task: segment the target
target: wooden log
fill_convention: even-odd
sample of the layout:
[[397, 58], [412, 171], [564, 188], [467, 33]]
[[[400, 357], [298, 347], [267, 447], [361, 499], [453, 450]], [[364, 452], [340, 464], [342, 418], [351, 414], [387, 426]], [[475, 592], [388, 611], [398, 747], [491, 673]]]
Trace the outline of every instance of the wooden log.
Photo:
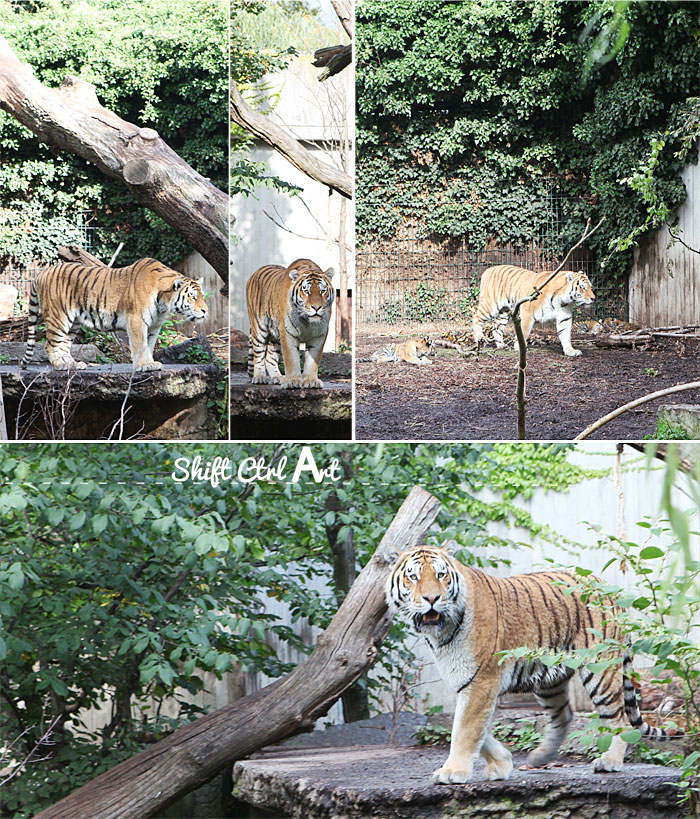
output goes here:
[[35, 78], [31, 67], [19, 61], [6, 39], [0, 33], [0, 107], [32, 131], [39, 139], [52, 147], [79, 155], [110, 177], [127, 185], [136, 200], [159, 215], [213, 266], [225, 284], [228, 280], [229, 197], [194, 170], [169, 147], [153, 129], [140, 127], [124, 120], [99, 104], [93, 85], [77, 77], [67, 76], [59, 89], [47, 89]]
[[183, 795], [205, 783], [223, 769], [260, 748], [298, 732], [312, 729], [314, 723], [375, 660], [391, 621], [385, 602], [384, 587], [391, 563], [387, 550], [393, 547], [402, 550], [422, 543], [440, 508], [440, 502], [420, 487], [414, 487], [395, 516], [371, 559], [354, 582], [342, 605], [324, 633], [320, 635], [314, 652], [291, 673], [255, 693], [201, 718], [106, 772], [39, 814], [37, 819], [142, 819], [162, 810]]
[[597, 336], [595, 340], [595, 346], [602, 348], [625, 348], [634, 347], [641, 344], [653, 341], [652, 335], [647, 333], [642, 335], [613, 335]]
[[254, 110], [244, 101], [234, 81], [231, 85], [230, 100], [231, 119], [249, 133], [267, 143], [304, 174], [338, 192], [348, 198], [352, 198], [352, 181], [349, 176], [332, 165], [317, 158], [316, 154], [307, 149], [286, 131], [266, 117]]
[[69, 262], [81, 262], [87, 265], [95, 265], [101, 267], [107, 266], [104, 262], [78, 246], [63, 246], [58, 249], [57, 254], [62, 261]]

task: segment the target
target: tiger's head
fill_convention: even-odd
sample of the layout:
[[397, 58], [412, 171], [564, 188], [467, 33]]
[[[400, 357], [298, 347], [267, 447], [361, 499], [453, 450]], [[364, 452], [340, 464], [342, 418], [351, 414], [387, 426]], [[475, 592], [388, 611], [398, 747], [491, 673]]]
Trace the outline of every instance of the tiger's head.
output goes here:
[[159, 288], [158, 299], [168, 312], [177, 313], [194, 322], [201, 321], [206, 317], [208, 310], [202, 289], [203, 279], [194, 280], [163, 266], [160, 278], [160, 285], [163, 289]]
[[325, 272], [315, 263], [308, 259], [297, 259], [287, 269], [288, 275], [292, 283], [290, 288], [289, 297], [290, 304], [304, 322], [315, 323], [328, 320], [331, 306], [335, 296], [335, 290], [330, 281], [334, 271], [331, 267]]
[[448, 550], [454, 542], [450, 542], [445, 549], [422, 545], [400, 553], [387, 581], [386, 594], [388, 607], [412, 625], [419, 632], [437, 635], [447, 626], [453, 626], [461, 621], [464, 612], [465, 598], [465, 586], [456, 561]]
[[419, 357], [424, 356], [435, 355], [435, 352], [433, 340], [428, 336], [423, 336], [415, 342], [416, 346], [416, 352]]
[[595, 295], [590, 281], [583, 271], [574, 272], [572, 271], [565, 271], [567, 287], [567, 294], [570, 301], [580, 305], [591, 304], [595, 299]]

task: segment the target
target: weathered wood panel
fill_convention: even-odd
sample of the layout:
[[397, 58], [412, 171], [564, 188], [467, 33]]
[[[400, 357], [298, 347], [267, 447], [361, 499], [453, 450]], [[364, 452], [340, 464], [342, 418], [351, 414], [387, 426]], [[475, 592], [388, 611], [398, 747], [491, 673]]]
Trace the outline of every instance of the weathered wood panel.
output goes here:
[[[629, 297], [630, 321], [640, 325], [655, 326], [697, 323], [700, 316], [700, 254], [691, 251], [678, 242], [672, 242], [668, 225], [664, 225], [654, 234], [642, 240], [635, 252], [634, 265], [629, 278]], [[700, 249], [700, 165], [687, 165], [682, 175], [688, 196], [678, 212], [678, 223], [682, 240], [693, 248]]]

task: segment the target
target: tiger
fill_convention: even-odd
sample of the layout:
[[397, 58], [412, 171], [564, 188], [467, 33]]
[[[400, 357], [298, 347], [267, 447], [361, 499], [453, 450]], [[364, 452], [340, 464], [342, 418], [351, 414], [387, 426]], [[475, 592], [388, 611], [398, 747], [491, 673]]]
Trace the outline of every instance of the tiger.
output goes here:
[[[286, 268], [280, 265], [266, 265], [256, 270], [247, 282], [246, 291], [247, 305], [251, 328], [248, 361], [248, 374], [254, 384], [281, 384], [281, 388], [323, 388], [323, 383], [318, 377], [318, 369], [328, 331], [335, 291], [331, 283], [333, 268], [324, 271], [314, 262], [308, 259], [297, 259]], [[306, 346], [303, 375], [300, 369], [300, 345], [303, 341]], [[279, 359], [281, 349], [285, 370], [284, 376], [279, 372]]]
[[428, 356], [435, 355], [433, 340], [426, 336], [416, 340], [409, 340], [398, 344], [390, 343], [367, 358], [360, 358], [357, 362], [397, 362], [402, 361], [417, 365], [432, 365], [432, 361], [428, 360]]
[[[570, 574], [560, 571], [516, 575], [509, 578], [497, 578], [459, 563], [453, 556], [459, 546], [452, 540], [440, 548], [422, 545], [402, 552], [390, 548], [387, 560], [394, 562], [385, 587], [388, 609], [399, 614], [424, 636], [444, 680], [458, 692], [449, 755], [445, 763], [432, 774], [435, 784], [464, 783], [471, 780], [476, 757], [480, 754], [485, 758], [487, 779], [508, 779], [513, 767], [510, 752], [491, 734], [490, 727], [498, 695], [510, 692], [532, 692], [550, 717], [540, 745], [529, 754], [527, 761], [531, 767], [542, 767], [554, 758], [573, 718], [566, 688], [575, 671], [562, 664], [549, 667], [539, 660], [503, 658], [499, 653], [521, 647], [566, 652], [591, 646], [596, 639], [591, 632], [595, 628], [605, 641], [620, 639], [613, 603], [603, 600], [604, 607], [587, 605]], [[630, 677], [631, 660], [625, 652], [619, 663], [595, 673], [583, 665], [577, 671], [600, 717], [601, 725], [611, 729], [627, 727], [625, 718], [649, 740], [669, 739], [673, 732], [651, 726], [642, 720], [636, 692]], [[609, 748], [592, 763], [595, 772], [620, 771], [627, 744], [615, 733]], [[612, 650], [603, 656], [616, 656]]]
[[577, 334], [585, 334], [598, 335], [603, 329], [603, 323], [599, 320], [593, 319], [591, 320], [584, 320], [573, 322], [572, 327], [572, 331]]
[[[526, 342], [535, 322], [556, 321], [557, 331], [565, 356], [579, 356], [583, 353], [571, 346], [571, 337], [573, 304], [591, 304], [595, 299], [591, 283], [583, 271], [560, 271], [546, 286], [537, 298], [521, 305], [520, 312], [523, 335]], [[528, 296], [536, 286], [540, 285], [551, 275], [546, 272], [537, 273], [523, 268], [509, 265], [500, 265], [488, 269], [482, 274], [478, 306], [474, 313], [472, 325], [474, 340], [478, 344], [484, 341], [483, 322], [490, 317], [497, 317], [493, 334], [497, 349], [503, 347], [503, 330], [517, 301]], [[518, 350], [518, 342], [516, 337], [514, 349]]]
[[179, 314], [195, 322], [202, 321], [208, 312], [202, 289], [203, 279], [191, 279], [152, 258], [144, 258], [126, 267], [118, 268], [80, 263], [60, 263], [43, 269], [32, 283], [29, 302], [28, 340], [21, 367], [26, 368], [33, 360], [39, 314], [44, 316], [46, 327], [46, 351], [50, 364], [57, 370], [84, 369], [88, 364], [73, 359], [70, 352], [72, 337], [81, 326], [105, 331], [126, 330], [135, 372], [156, 371], [162, 369], [162, 363], [154, 361], [153, 352], [161, 327], [169, 315]]

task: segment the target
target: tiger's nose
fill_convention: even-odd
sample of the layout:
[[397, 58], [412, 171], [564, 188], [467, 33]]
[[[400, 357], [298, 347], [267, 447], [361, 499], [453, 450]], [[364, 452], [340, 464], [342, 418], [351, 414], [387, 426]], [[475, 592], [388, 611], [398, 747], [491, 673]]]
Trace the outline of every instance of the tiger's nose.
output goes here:
[[423, 599], [431, 605], [431, 607], [440, 599], [440, 595], [422, 595]]

